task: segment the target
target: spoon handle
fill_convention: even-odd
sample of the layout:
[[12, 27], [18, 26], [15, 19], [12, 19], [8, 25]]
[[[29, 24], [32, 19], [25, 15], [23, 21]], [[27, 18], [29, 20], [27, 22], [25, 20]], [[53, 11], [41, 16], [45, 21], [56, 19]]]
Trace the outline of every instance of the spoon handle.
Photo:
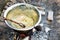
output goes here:
[[8, 19], [4, 17], [3, 16], [4, 20], [8, 20], [17, 24], [23, 28], [25, 28], [25, 25], [21, 23], [19, 23], [10, 19]]

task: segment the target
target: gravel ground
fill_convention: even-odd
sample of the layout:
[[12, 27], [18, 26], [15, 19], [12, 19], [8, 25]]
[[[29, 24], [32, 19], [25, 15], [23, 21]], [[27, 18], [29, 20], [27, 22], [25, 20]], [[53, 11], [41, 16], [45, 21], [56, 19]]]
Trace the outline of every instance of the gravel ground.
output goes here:
[[[49, 9], [52, 8], [53, 11], [54, 11], [54, 20], [51, 22], [51, 25], [49, 27], [53, 29], [51, 31], [49, 31], [49, 39], [48, 40], [60, 40], [60, 0], [50, 0], [47, 3], [46, 0], [42, 0], [42, 2], [46, 3], [47, 6]], [[1, 30], [0, 30], [1, 32], [0, 32], [0, 35], [3, 30], [2, 30], [4, 28], [4, 30], [8, 28], [8, 26], [4, 22], [2, 22], [4, 20], [0, 21], [0, 26], [2, 26], [0, 27]], [[8, 7], [14, 4], [14, 3], [17, 3], [17, 2], [23, 2], [23, 0], [11, 0], [12, 2], [10, 2], [7, 4]], [[32, 4], [37, 3], [37, 4], [35, 4], [36, 5], [38, 4], [39, 7], [39, 3], [41, 2], [41, 0], [38, 1], [35, 1], [35, 0], [32, 1], [28, 1], [28, 3], [31, 3], [32, 2]], [[3, 13], [2, 13], [2, 16], [3, 16]], [[0, 40], [1, 40], [1, 37], [0, 37]], [[1, 16], [0, 19], [1, 19]], [[8, 6], [8, 5], [10, 5]], [[1, 2], [0, 2], [1, 3]], [[38, 2], [38, 3], [37, 2]], [[7, 8], [7, 7], [6, 7]], [[6, 38], [7, 39], [7, 38]], [[4, 39], [3, 40], [4, 40]]]

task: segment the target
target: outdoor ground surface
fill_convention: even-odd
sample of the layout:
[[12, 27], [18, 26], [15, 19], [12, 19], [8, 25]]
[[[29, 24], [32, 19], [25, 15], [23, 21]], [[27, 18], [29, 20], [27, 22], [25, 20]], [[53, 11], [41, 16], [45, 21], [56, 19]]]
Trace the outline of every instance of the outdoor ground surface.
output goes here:
[[[58, 36], [58, 40], [60, 40], [60, 0], [48, 0], [50, 1], [46, 2], [47, 6], [51, 7], [54, 12], [54, 19], [51, 23], [51, 26], [52, 30], [56, 30], [58, 34]], [[1, 17], [0, 18], [2, 20], [1, 22], [0, 20], [0, 32], [2, 32], [6, 29], [8, 28], [6, 24], [3, 22], [2, 21], [3, 21]], [[17, 0], [18, 1], [16, 2], [16, 0], [10, 0], [12, 1], [12, 4], [15, 3], [19, 2], [24, 2], [21, 0]], [[42, 2], [45, 2], [47, 0], [42, 0]], [[53, 34], [51, 34], [51, 35], [55, 34], [52, 32], [54, 31], [51, 31]], [[57, 40], [55, 39], [49, 39], [52, 40]], [[0, 2], [0, 4], [3, 3], [1, 2]], [[38, 2], [40, 0], [36, 1]], [[57, 38], [57, 37], [55, 37], [53, 38]], [[3, 17], [3, 12], [2, 15]], [[30, 2], [29, 1], [29, 3], [30, 3]], [[32, 1], [32, 3], [33, 3], [33, 2]], [[53, 5], [54, 5], [54, 6], [53, 7]], [[0, 35], [1, 35], [1, 34], [0, 33]], [[3, 38], [3, 40], [4, 40], [4, 39]], [[1, 6], [1, 5], [0, 5], [0, 6]]]

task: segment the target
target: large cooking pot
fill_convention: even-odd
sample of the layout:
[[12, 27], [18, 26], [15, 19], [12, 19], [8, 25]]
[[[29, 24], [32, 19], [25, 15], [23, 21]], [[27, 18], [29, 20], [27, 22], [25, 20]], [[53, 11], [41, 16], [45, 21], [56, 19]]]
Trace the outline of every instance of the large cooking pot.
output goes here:
[[12, 6], [7, 8], [7, 9], [4, 13], [4, 17], [6, 18], [9, 11], [13, 9], [15, 7], [22, 5], [27, 5], [33, 7], [37, 10], [39, 17], [38, 22], [33, 26], [28, 28], [24, 28], [18, 29], [14, 27], [13, 27], [9, 24], [7, 20], [5, 20], [5, 23], [11, 28], [18, 31], [25, 31], [30, 30], [39, 25], [40, 25], [41, 19], [41, 12], [40, 14], [38, 8], [32, 5], [24, 3], [19, 3], [12, 5]]

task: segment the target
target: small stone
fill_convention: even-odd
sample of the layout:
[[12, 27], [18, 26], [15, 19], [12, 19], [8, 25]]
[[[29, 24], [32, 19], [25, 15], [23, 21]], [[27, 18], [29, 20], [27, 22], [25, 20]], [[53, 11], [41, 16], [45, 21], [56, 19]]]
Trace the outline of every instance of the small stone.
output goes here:
[[54, 12], [50, 10], [48, 12], [48, 20], [53, 20], [53, 14]]
[[14, 3], [16, 3], [16, 0], [10, 0]]

